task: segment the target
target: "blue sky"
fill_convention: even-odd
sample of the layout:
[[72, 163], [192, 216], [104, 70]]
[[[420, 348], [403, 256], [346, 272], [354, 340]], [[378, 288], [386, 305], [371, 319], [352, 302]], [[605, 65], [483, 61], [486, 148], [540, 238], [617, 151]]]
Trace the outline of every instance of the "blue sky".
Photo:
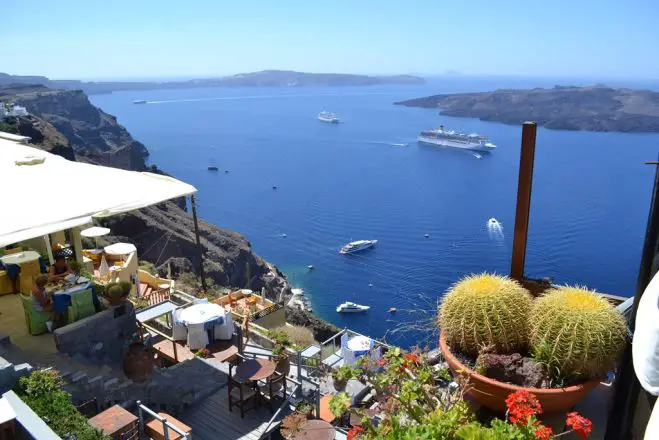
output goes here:
[[659, 0], [653, 0], [549, 0], [545, 1], [491, 0], [398, 0], [306, 1], [236, 0], [157, 1], [149, 0], [15, 0], [2, 3], [1, 52], [0, 71], [17, 74], [41, 74], [56, 78], [114, 78], [214, 76], [267, 69], [286, 69], [316, 72], [437, 74], [450, 69], [473, 75], [581, 76], [598, 77], [659, 78]]

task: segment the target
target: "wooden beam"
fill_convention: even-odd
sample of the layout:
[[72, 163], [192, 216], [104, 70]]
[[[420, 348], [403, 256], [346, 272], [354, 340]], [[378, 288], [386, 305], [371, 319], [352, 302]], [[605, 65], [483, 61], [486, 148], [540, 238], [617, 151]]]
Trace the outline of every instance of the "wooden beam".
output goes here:
[[524, 122], [522, 130], [522, 134], [517, 199], [513, 247], [510, 276], [519, 281], [523, 281], [524, 273], [530, 211], [532, 183], [536, 140], [536, 132], [537, 126], [535, 122]]

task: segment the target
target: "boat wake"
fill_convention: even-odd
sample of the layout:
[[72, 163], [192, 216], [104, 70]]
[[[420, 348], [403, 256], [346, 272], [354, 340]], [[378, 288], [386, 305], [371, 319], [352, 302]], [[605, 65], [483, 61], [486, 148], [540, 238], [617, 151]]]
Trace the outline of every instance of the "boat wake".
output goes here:
[[496, 241], [500, 242], [504, 240], [504, 233], [502, 224], [494, 217], [488, 220], [486, 224], [488, 232], [490, 239]]

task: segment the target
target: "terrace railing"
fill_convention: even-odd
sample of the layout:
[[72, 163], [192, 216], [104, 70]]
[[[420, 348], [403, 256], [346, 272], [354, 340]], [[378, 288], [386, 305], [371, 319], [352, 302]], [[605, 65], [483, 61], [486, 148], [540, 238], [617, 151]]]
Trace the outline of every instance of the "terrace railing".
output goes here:
[[162, 417], [158, 414], [141, 404], [141, 402], [137, 401], [139, 424], [140, 434], [140, 438], [145, 438], [144, 427], [144, 412], [153, 417], [157, 420], [161, 422], [163, 426], [164, 440], [169, 440], [169, 429], [171, 429], [175, 432], [180, 435], [182, 439], [188, 440], [191, 436], [184, 432], [174, 425], [168, 422], [166, 418]]

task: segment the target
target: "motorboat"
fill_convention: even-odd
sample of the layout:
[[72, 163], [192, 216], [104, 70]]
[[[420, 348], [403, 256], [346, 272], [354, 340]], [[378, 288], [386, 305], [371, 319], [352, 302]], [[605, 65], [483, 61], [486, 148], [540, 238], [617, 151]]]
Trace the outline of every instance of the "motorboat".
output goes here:
[[218, 171], [218, 167], [216, 166], [209, 166], [206, 168], [210, 171]]
[[318, 115], [318, 118], [320, 121], [334, 124], [338, 124], [340, 121], [339, 117], [333, 113], [325, 111], [321, 111]]
[[336, 308], [337, 313], [356, 313], [368, 311], [370, 308], [370, 306], [361, 305], [351, 302], [345, 302], [341, 304]]
[[500, 225], [499, 221], [495, 218], [490, 218], [488, 221], [488, 226], [491, 227], [496, 227]]
[[349, 243], [341, 248], [340, 253], [343, 254], [348, 254], [353, 253], [367, 249], [372, 247], [377, 244], [378, 240], [360, 240], [354, 241]]

